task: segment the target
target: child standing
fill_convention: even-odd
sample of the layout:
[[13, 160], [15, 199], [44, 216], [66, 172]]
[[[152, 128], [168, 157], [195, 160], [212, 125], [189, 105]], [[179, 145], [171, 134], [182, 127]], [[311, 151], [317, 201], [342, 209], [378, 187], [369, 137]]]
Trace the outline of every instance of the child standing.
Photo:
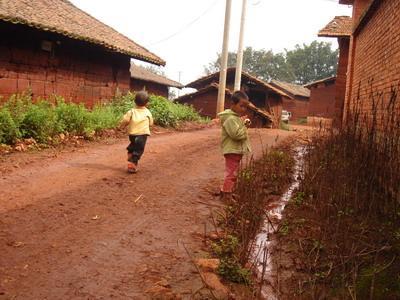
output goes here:
[[145, 91], [141, 91], [136, 93], [135, 100], [136, 107], [128, 111], [123, 117], [121, 124], [128, 124], [128, 131], [130, 144], [127, 148], [128, 154], [128, 173], [136, 173], [138, 169], [138, 163], [140, 159], [143, 154], [148, 136], [150, 136], [150, 126], [153, 125], [153, 120], [151, 112], [149, 111], [147, 107], [149, 100], [149, 95]]
[[247, 132], [247, 128], [245, 122], [241, 117], [246, 113], [249, 102], [249, 98], [244, 92], [236, 91], [231, 97], [231, 107], [220, 113], [218, 115], [221, 121], [222, 131], [222, 151], [225, 158], [225, 174], [224, 183], [221, 190], [221, 195], [231, 195], [237, 180], [238, 172], [243, 155], [251, 151], [250, 145]]

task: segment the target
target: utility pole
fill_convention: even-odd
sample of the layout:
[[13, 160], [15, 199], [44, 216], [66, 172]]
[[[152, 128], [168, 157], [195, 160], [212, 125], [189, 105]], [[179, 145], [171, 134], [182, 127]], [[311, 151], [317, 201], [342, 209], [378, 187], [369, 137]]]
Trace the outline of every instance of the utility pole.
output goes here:
[[242, 64], [243, 66], [243, 43], [245, 24], [246, 14], [247, 0], [242, 0], [242, 9], [241, 20], [240, 31], [238, 48], [237, 57], [236, 69], [235, 78], [234, 90], [240, 90], [241, 86]]
[[[181, 75], [182, 71], [179, 71], [178, 74], [179, 74], [178, 77], [178, 79], [179, 77], [178, 82], [181, 83]], [[177, 95], [179, 99], [180, 96], [180, 89], [177, 89]]]
[[217, 113], [224, 111], [225, 102], [225, 98], [226, 80], [227, 72], [228, 50], [229, 34], [230, 24], [231, 8], [232, 0], [226, 0], [225, 19], [224, 28], [223, 41], [221, 57], [221, 65], [219, 81], [219, 86], [217, 104], [217, 110], [216, 108]]

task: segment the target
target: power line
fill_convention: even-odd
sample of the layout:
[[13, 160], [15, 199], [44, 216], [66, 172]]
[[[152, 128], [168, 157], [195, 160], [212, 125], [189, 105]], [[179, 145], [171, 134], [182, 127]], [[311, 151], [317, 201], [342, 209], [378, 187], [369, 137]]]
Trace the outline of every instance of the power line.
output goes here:
[[203, 13], [190, 22], [183, 26], [176, 32], [160, 40], [150, 44], [150, 46], [151, 46], [162, 43], [178, 35], [189, 28], [191, 26], [201, 19], [203, 17], [209, 12], [210, 12], [213, 7], [217, 4], [218, 0], [215, 0]]

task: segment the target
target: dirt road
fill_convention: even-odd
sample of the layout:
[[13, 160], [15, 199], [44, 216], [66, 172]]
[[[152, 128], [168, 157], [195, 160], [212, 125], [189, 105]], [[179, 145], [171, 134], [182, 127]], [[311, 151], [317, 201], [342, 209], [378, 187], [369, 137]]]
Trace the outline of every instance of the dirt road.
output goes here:
[[[141, 164], [140, 173], [132, 175], [125, 172], [125, 139], [110, 145], [87, 146], [84, 150], [75, 153], [67, 152], [56, 157], [37, 160], [0, 178], [0, 299], [152, 299], [157, 291], [167, 288], [184, 299], [189, 298], [192, 292], [203, 285], [182, 245], [183, 242], [195, 257], [202, 249], [201, 235], [204, 231], [204, 224], [209, 222], [210, 208], [219, 201], [210, 196], [206, 189], [217, 187], [223, 175], [223, 160], [219, 152], [219, 129], [208, 129], [201, 131], [160, 135], [151, 137]], [[259, 155], [262, 143], [267, 147], [291, 133], [277, 130], [253, 130], [251, 134], [254, 152]]]

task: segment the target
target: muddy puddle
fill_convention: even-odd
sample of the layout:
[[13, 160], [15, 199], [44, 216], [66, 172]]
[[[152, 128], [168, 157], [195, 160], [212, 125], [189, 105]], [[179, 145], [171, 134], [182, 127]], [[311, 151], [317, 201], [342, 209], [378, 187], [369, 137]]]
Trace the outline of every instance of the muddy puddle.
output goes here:
[[262, 283], [262, 289], [261, 294], [263, 299], [270, 300], [278, 300], [274, 286], [274, 282], [272, 266], [272, 258], [271, 251], [274, 242], [271, 237], [278, 229], [279, 222], [282, 218], [283, 212], [288, 202], [292, 197], [293, 193], [299, 188], [299, 176], [301, 175], [303, 164], [305, 151], [305, 147], [299, 147], [295, 149], [295, 163], [292, 183], [279, 200], [272, 202], [268, 204], [268, 212], [262, 231], [258, 234], [256, 238], [254, 255], [259, 272], [260, 280]]

